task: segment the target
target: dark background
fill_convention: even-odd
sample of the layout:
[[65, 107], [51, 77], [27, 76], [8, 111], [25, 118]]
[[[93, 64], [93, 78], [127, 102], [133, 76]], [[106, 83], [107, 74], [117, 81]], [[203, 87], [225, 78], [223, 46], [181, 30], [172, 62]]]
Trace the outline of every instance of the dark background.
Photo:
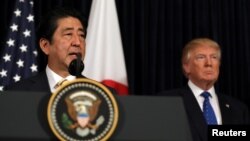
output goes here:
[[[117, 12], [118, 12], [124, 52], [127, 70], [130, 94], [143, 95], [154, 95], [158, 92], [165, 90], [179, 87], [185, 85], [187, 81], [182, 73], [181, 64], [181, 51], [184, 45], [190, 40], [197, 37], [208, 37], [215, 40], [221, 45], [222, 51], [222, 62], [220, 76], [216, 87], [221, 92], [232, 96], [245, 102], [250, 106], [250, 18], [250, 0], [116, 0]], [[40, 19], [47, 11], [57, 6], [69, 7], [73, 7], [82, 12], [88, 17], [92, 0], [34, 0], [35, 20], [37, 26]], [[4, 45], [9, 23], [14, 6], [14, 0], [2, 0], [0, 7], [0, 15], [1, 19], [0, 26], [0, 50]]]

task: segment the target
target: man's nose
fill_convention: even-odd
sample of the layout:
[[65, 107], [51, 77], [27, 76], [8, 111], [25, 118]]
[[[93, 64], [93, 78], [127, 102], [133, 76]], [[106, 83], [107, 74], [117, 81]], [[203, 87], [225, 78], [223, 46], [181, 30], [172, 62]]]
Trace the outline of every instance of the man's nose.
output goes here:
[[208, 66], [212, 65], [212, 58], [210, 57], [206, 57], [206, 65], [210, 65]]
[[79, 47], [81, 43], [81, 37], [77, 36], [79, 35], [74, 35], [72, 39], [72, 46], [74, 46]]

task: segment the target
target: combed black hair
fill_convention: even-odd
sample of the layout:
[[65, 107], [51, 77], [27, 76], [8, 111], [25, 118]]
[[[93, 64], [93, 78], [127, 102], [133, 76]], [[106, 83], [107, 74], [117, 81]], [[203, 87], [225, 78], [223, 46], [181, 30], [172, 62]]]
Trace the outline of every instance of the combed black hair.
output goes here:
[[85, 36], [86, 38], [87, 21], [83, 14], [82, 14], [74, 9], [72, 8], [58, 7], [47, 13], [47, 14], [41, 21], [37, 31], [38, 41], [40, 40], [38, 39], [44, 38], [51, 42], [52, 40], [53, 35], [58, 26], [58, 20], [63, 19], [61, 18], [72, 17], [79, 19], [84, 29]]

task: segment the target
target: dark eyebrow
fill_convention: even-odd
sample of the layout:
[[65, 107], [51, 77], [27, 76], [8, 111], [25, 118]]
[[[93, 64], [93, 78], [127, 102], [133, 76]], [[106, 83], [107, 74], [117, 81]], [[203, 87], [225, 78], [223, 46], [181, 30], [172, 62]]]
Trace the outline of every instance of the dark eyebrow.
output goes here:
[[78, 30], [84, 32], [84, 29], [82, 28], [78, 28]]
[[[63, 28], [63, 33], [65, 31], [69, 31], [75, 29], [73, 28], [69, 27], [64, 29]], [[78, 28], [78, 31], [82, 31], [84, 34], [84, 29], [82, 28]]]

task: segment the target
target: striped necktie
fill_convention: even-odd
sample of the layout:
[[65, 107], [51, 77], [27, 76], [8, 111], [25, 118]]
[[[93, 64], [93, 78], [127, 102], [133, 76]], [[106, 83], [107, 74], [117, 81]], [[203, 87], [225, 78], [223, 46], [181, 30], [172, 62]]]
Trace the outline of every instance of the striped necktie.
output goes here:
[[54, 89], [56, 89], [60, 86], [65, 82], [69, 80], [66, 79], [63, 79], [57, 83], [56, 84], [54, 87]]
[[206, 120], [208, 125], [216, 125], [218, 124], [217, 121], [214, 111], [210, 103], [209, 98], [211, 96], [210, 93], [205, 91], [206, 92], [204, 92], [200, 95], [204, 97], [203, 108], [203, 114]]

